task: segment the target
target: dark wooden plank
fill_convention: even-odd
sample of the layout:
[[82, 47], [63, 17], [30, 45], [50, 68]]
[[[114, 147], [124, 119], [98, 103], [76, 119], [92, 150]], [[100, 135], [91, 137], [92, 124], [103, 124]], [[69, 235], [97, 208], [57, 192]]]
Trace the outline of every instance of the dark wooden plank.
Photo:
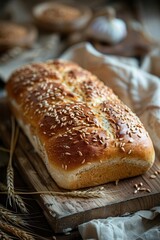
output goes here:
[[[141, 209], [149, 209], [159, 204], [160, 194], [160, 174], [154, 179], [150, 179], [150, 175], [157, 169], [160, 169], [160, 162], [157, 155], [156, 161], [152, 169], [142, 176], [140, 176], [120, 181], [117, 186], [113, 183], [105, 184], [103, 186], [106, 192], [106, 196], [102, 198], [85, 199], [80, 197], [74, 198], [70, 197], [42, 194], [37, 196], [37, 199], [48, 221], [55, 232], [61, 233], [76, 228], [80, 224], [95, 218], [105, 218], [109, 216], [115, 216], [123, 214], [127, 212], [134, 212]], [[64, 192], [65, 190], [59, 188], [50, 176], [44, 164], [36, 153], [25, 135], [21, 131], [15, 153], [16, 157], [15, 159], [19, 170], [22, 173], [23, 177], [31, 188], [36, 191], [41, 191], [48, 190]], [[0, 137], [8, 147], [10, 140], [10, 114], [6, 102], [2, 101], [0, 104]], [[152, 192], [140, 192], [134, 195], [134, 184], [143, 182], [146, 188], [150, 188]], [[90, 189], [99, 191], [100, 186], [92, 188]]]

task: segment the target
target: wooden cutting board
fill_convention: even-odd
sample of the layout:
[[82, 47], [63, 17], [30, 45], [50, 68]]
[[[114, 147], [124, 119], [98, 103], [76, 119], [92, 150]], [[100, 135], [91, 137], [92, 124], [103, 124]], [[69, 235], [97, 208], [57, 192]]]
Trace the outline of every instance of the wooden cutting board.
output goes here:
[[[97, 198], [96, 197], [87, 199], [76, 197], [77, 198], [62, 196], [58, 196], [43, 194], [38, 195], [37, 199], [48, 221], [55, 232], [58, 233], [69, 231], [76, 228], [80, 224], [96, 218], [105, 218], [109, 216], [114, 216], [121, 215], [127, 212], [134, 212], [143, 209], [149, 209], [160, 204], [160, 174], [158, 174], [156, 178], [152, 179], [150, 177], [156, 170], [160, 169], [160, 158], [157, 153], [155, 164], [147, 173], [142, 176], [132, 178], [120, 181], [117, 185], [113, 183], [103, 185], [106, 193], [105, 197]], [[35, 151], [26, 137], [21, 131], [20, 133], [17, 146], [15, 152], [14, 162], [17, 166], [22, 176], [34, 191], [48, 191], [48, 190], [64, 192], [64, 190], [60, 189], [52, 179], [48, 173], [42, 161]], [[11, 115], [5, 99], [0, 101], [0, 138], [8, 148], [10, 143], [11, 125], [10, 123]], [[145, 188], [149, 188], [152, 192], [141, 191], [136, 194], [134, 192], [134, 184], [142, 182]], [[101, 186], [92, 188], [91, 190], [99, 191]]]

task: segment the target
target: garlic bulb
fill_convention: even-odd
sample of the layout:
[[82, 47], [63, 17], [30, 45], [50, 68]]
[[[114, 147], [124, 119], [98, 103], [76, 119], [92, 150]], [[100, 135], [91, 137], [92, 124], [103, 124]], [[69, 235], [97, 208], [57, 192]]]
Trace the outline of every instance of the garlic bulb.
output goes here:
[[125, 22], [122, 20], [114, 17], [114, 12], [107, 12], [111, 14], [109, 14], [105, 16], [99, 16], [94, 19], [91, 23], [87, 30], [87, 36], [95, 39], [98, 40], [106, 42], [110, 44], [114, 44], [118, 43], [126, 37], [127, 33], [127, 28]]

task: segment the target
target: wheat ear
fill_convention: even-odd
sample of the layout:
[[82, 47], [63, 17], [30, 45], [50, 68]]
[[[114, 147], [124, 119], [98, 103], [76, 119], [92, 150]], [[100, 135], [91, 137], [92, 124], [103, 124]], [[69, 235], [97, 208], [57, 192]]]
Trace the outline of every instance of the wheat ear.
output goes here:
[[28, 211], [22, 199], [19, 195], [15, 194], [14, 187], [14, 170], [12, 165], [12, 161], [13, 155], [17, 141], [19, 132], [19, 128], [17, 127], [16, 126], [14, 118], [12, 118], [11, 121], [12, 130], [11, 139], [10, 150], [10, 154], [9, 161], [7, 169], [7, 185], [9, 201], [9, 203], [12, 207], [12, 202], [11, 200], [19, 207], [22, 212], [27, 213], [28, 213]]
[[21, 212], [26, 213], [28, 213], [28, 211], [22, 198], [20, 197], [22, 196], [17, 195], [14, 191], [13, 200], [19, 208], [21, 211]]
[[[101, 198], [106, 196], [106, 192], [104, 191], [97, 190], [93, 191], [77, 191], [63, 192], [49, 191], [45, 191], [29, 192], [15, 192], [16, 194], [27, 195], [39, 195], [41, 194], [54, 195], [75, 197], [86, 198], [92, 198], [96, 197]], [[7, 194], [7, 192], [3, 191], [5, 192], [0, 192], [0, 194]]]
[[13, 198], [14, 192], [14, 171], [12, 165], [12, 161], [15, 145], [16, 147], [16, 144], [18, 136], [18, 130], [16, 129], [15, 122], [14, 118], [12, 116], [11, 121], [11, 125], [12, 129], [11, 138], [10, 149], [10, 153], [8, 165], [7, 170], [7, 185], [9, 201], [9, 202], [12, 207], [12, 204], [11, 199]]
[[92, 198], [96, 197], [101, 198], [99, 197], [104, 197], [105, 193], [101, 191], [72, 191], [70, 192], [55, 192], [55, 196], [56, 195], [68, 196], [73, 197], [88, 198]]
[[[11, 197], [14, 202], [15, 203], [16, 203], [19, 208], [20, 208], [21, 212], [26, 213], [28, 213], [28, 211], [24, 203], [24, 202], [20, 196], [15, 193], [15, 190], [14, 193]], [[3, 195], [3, 193], [7, 194], [6, 193], [8, 194], [7, 187], [6, 185], [0, 182], [0, 191], [1, 189]]]
[[0, 239], [5, 240], [12, 240], [9, 236], [9, 235], [4, 232], [0, 229]]
[[10, 233], [15, 236], [22, 240], [34, 240], [34, 239], [30, 234], [25, 231], [20, 229], [17, 227], [15, 227], [9, 224], [4, 222], [5, 221], [0, 221], [0, 228], [4, 230], [6, 232]]
[[17, 215], [16, 215], [7, 209], [5, 208], [1, 205], [0, 206], [0, 217], [1, 219], [7, 221], [5, 222], [9, 222], [15, 225], [20, 226], [18, 225], [26, 226], [27, 224], [22, 218]]
[[8, 194], [9, 202], [10, 206], [12, 206], [12, 202], [11, 199], [14, 199], [14, 172], [12, 166], [8, 166], [7, 171], [7, 184]]

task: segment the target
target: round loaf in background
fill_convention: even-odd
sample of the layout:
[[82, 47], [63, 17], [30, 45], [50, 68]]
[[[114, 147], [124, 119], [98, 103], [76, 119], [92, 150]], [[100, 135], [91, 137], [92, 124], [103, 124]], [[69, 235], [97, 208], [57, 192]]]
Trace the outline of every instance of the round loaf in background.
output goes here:
[[29, 139], [33, 146], [44, 162], [50, 174], [59, 186], [66, 189], [76, 189], [94, 186], [117, 180], [135, 176], [145, 173], [152, 165], [155, 158], [155, 154], [152, 142], [147, 132], [137, 116], [113, 93], [112, 89], [109, 88], [93, 74], [74, 63], [60, 60], [52, 60], [44, 63], [35, 63], [21, 67], [12, 74], [6, 86], [8, 97], [12, 111], [23, 130]]
[[0, 20], [0, 52], [4, 52], [15, 47], [19, 47], [26, 48], [32, 46], [37, 37], [37, 31], [35, 27], [31, 25], [27, 24], [20, 24], [15, 22], [9, 21]]
[[52, 32], [58, 32], [62, 34], [67, 34], [76, 31], [84, 29], [92, 17], [92, 12], [89, 7], [88, 7], [84, 5], [76, 5], [79, 3], [73, 4], [75, 3], [61, 3], [49, 1], [50, 2], [45, 2], [39, 3], [33, 7], [33, 18], [35, 23], [40, 30]]

